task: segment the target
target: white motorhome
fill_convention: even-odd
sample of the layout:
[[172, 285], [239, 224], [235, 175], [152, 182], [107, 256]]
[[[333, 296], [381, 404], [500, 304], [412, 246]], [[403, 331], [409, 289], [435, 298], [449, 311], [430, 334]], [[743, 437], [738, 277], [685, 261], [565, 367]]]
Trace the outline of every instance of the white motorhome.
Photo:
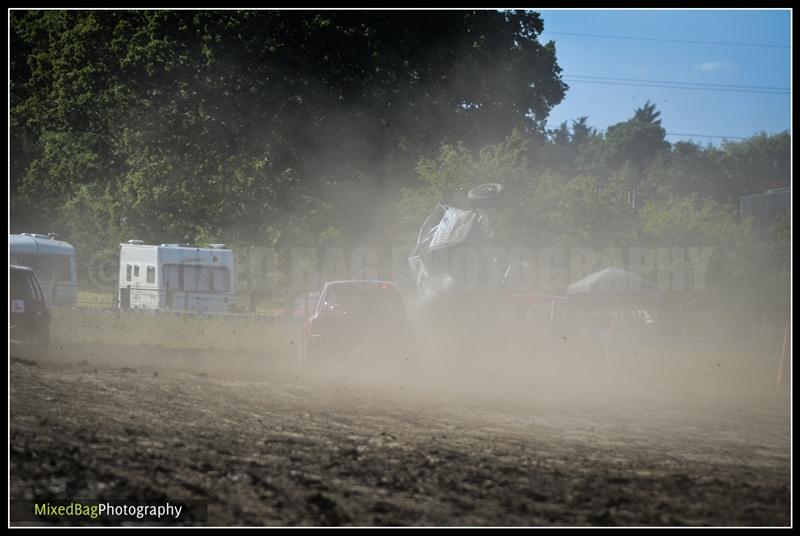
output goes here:
[[234, 304], [234, 254], [222, 244], [211, 244], [207, 249], [184, 244], [147, 245], [142, 240], [131, 240], [120, 245], [120, 261], [119, 284], [120, 292], [119, 307], [158, 310], [171, 310], [205, 312], [228, 312]]
[[69, 243], [55, 239], [55, 235], [50, 235], [27, 233], [9, 234], [9, 256], [10, 264], [31, 267], [36, 274], [39, 280], [48, 305], [74, 305], [76, 301], [77, 289], [77, 274], [75, 252], [74, 247]]

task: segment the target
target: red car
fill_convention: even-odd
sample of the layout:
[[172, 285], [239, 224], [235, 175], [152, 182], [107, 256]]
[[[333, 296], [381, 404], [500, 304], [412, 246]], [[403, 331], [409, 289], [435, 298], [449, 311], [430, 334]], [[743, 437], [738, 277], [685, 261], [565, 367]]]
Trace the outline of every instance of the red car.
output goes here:
[[336, 363], [342, 361], [364, 360], [368, 362], [383, 360], [406, 360], [412, 357], [415, 347], [415, 340], [402, 297], [397, 286], [392, 282], [372, 280], [327, 281], [321, 290], [312, 315], [305, 321], [299, 359], [306, 365], [315, 366], [325, 363]]

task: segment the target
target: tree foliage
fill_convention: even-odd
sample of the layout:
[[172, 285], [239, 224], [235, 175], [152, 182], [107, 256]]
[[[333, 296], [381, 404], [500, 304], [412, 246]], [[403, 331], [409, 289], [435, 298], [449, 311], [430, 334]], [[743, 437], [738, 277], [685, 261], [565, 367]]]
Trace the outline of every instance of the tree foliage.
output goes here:
[[413, 166], [419, 157], [442, 143], [462, 141], [472, 147], [503, 138], [513, 126], [530, 133], [538, 131], [550, 108], [562, 100], [566, 86], [561, 82], [552, 44], [541, 44], [542, 21], [537, 13], [484, 11], [384, 12], [212, 11], [18, 11], [11, 14], [12, 48], [12, 196], [23, 226], [32, 222], [65, 223], [48, 217], [84, 187], [109, 186], [115, 199], [112, 217], [119, 229], [152, 239], [194, 239], [225, 233], [235, 240], [261, 243], [272, 227], [283, 240], [297, 240], [295, 229], [324, 230], [333, 222], [349, 235], [362, 227], [351, 224], [375, 196], [396, 185], [414, 181]]

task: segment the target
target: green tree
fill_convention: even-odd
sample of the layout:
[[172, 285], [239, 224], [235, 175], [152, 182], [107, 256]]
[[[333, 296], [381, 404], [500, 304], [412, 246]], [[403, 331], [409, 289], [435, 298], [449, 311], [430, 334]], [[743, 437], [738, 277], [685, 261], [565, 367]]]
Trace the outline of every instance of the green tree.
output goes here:
[[681, 197], [695, 194], [728, 204], [733, 201], [735, 194], [728, 186], [724, 171], [719, 162], [721, 150], [709, 145], [705, 147], [689, 142], [678, 142], [672, 146], [670, 152], [659, 155], [651, 161], [644, 173], [642, 189], [650, 195], [662, 198], [673, 196]]
[[537, 235], [536, 245], [592, 246], [597, 247], [627, 243], [635, 234], [635, 211], [627, 204], [625, 183], [621, 176], [614, 176], [611, 180], [601, 181], [596, 177], [585, 175], [577, 175], [566, 180], [558, 174], [547, 172], [539, 177], [534, 191], [529, 194], [529, 205], [526, 212], [517, 216], [524, 219], [531, 235]]
[[749, 220], [740, 221], [735, 207], [692, 195], [648, 202], [640, 212], [642, 223], [642, 239], [653, 247], [713, 247], [712, 254], [706, 277], [708, 288], [703, 294], [709, 306], [726, 307], [732, 311], [737, 310], [752, 309], [754, 303], [765, 303], [764, 298], [770, 291], [764, 286], [763, 242]]
[[791, 174], [790, 169], [791, 139], [788, 131], [773, 135], [760, 133], [739, 142], [723, 142], [720, 164], [723, 170], [727, 184], [726, 188], [734, 198], [739, 196], [764, 192], [768, 189], [784, 187], [789, 185]]
[[[439, 200], [450, 201], [452, 194], [459, 191], [464, 192], [473, 187], [485, 182], [501, 182], [507, 190], [514, 192], [512, 196], [519, 195], [532, 185], [527, 154], [530, 143], [520, 132], [514, 131], [500, 143], [483, 148], [476, 154], [463, 144], [442, 146], [435, 158], [422, 158], [416, 168], [421, 185], [416, 188], [404, 188], [399, 205], [399, 213], [405, 223], [413, 229], [421, 224]], [[510, 196], [506, 198], [506, 209], [513, 210], [516, 202]]]
[[11, 13], [11, 120], [12, 146], [11, 179], [13, 226], [35, 220], [50, 226], [83, 186], [106, 186], [116, 203], [109, 223], [151, 240], [195, 239], [225, 234], [239, 241], [261, 243], [267, 234], [283, 242], [298, 240], [299, 228], [313, 235], [333, 226], [354, 237], [383, 213], [377, 200], [414, 181], [413, 167], [418, 158], [444, 142], [461, 141], [474, 148], [503, 138], [512, 127], [533, 136], [565, 91], [552, 43], [540, 44], [543, 22], [537, 13], [520, 11], [353, 12], [240, 11], [19, 11]]
[[669, 150], [670, 145], [665, 139], [666, 131], [661, 125], [660, 112], [656, 111], [655, 105], [648, 101], [643, 107], [636, 110], [632, 118], [624, 122], [610, 126], [607, 130], [605, 138], [605, 146], [604, 163], [606, 170], [612, 172], [622, 167], [626, 162], [630, 162], [640, 172], [653, 159]]

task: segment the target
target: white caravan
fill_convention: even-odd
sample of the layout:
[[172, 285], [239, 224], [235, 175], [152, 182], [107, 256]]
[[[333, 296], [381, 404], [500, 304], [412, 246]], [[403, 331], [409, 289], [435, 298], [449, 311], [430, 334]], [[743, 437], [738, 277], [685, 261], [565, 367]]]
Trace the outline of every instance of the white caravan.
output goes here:
[[39, 280], [48, 305], [74, 305], [76, 301], [77, 289], [77, 273], [74, 247], [67, 242], [56, 240], [54, 235], [23, 233], [9, 235], [9, 258], [10, 264], [31, 267], [36, 274]]
[[156, 310], [171, 310], [205, 312], [226, 312], [232, 309], [234, 302], [234, 254], [222, 244], [212, 244], [207, 248], [194, 247], [187, 244], [146, 245], [142, 240], [131, 240], [120, 245], [119, 304], [121, 308], [134, 308]]

